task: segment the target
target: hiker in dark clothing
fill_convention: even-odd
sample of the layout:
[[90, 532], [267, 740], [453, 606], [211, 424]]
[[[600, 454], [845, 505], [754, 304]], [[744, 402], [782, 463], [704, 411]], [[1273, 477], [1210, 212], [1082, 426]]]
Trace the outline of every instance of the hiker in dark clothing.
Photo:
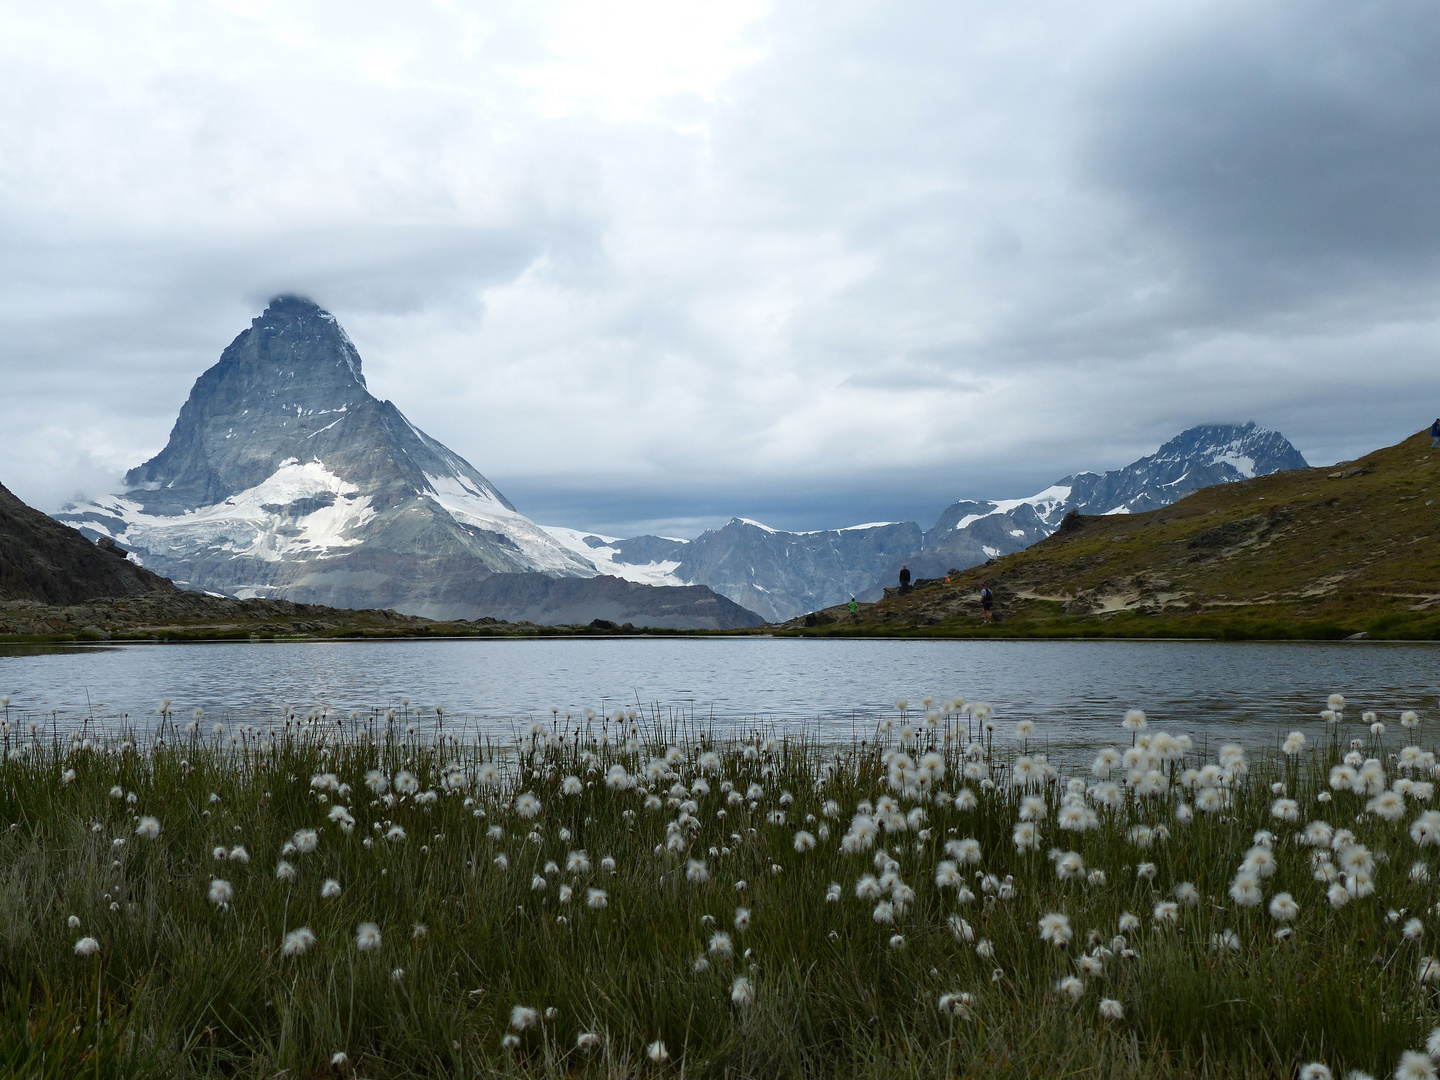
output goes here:
[[1440, 418], [1437, 418], [1431, 428], [1430, 433], [1432, 437], [1432, 449], [1440, 448]]
[[993, 621], [993, 594], [987, 582], [982, 582], [980, 593], [983, 619], [988, 622]]
[[900, 589], [902, 594], [906, 594], [910, 591], [912, 577], [907, 564], [902, 564], [899, 576]]

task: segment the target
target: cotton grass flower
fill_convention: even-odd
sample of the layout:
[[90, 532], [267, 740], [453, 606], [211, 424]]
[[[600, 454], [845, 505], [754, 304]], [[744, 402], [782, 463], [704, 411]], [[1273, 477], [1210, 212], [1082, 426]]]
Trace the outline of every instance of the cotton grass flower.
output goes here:
[[161, 825], [158, 819], [152, 816], [142, 816], [135, 829], [135, 835], [147, 840], [154, 840], [158, 838], [161, 832]]
[[510, 1027], [517, 1031], [523, 1031], [538, 1024], [540, 1013], [534, 1008], [516, 1004], [512, 1009], [510, 1016]]
[[1243, 908], [1256, 906], [1262, 902], [1264, 895], [1257, 876], [1250, 872], [1243, 871], [1237, 874], [1230, 887], [1229, 894], [1236, 905]]
[[1102, 998], [1098, 1006], [1098, 1013], [1102, 1018], [1118, 1020], [1123, 1019], [1123, 1006], [1118, 1000], [1110, 998]]
[[1435, 1064], [1427, 1054], [1407, 1050], [1402, 1053], [1400, 1062], [1395, 1071], [1395, 1080], [1437, 1080], [1437, 1073]]
[[315, 934], [307, 927], [301, 927], [286, 934], [282, 944], [282, 954], [287, 957], [299, 956], [304, 954], [309, 948], [316, 944], [317, 939]]
[[322, 899], [332, 899], [340, 896], [342, 892], [341, 886], [338, 880], [332, 879], [328, 879], [321, 885], [320, 895]]
[[1229, 951], [1237, 953], [1241, 951], [1241, 941], [1234, 931], [1229, 929], [1225, 929], [1217, 933], [1212, 934], [1210, 938], [1210, 946], [1212, 950], [1222, 952]]
[[1065, 914], [1052, 912], [1045, 915], [1039, 920], [1038, 926], [1042, 940], [1058, 948], [1063, 948], [1067, 947], [1073, 935], [1069, 919]]
[[813, 849], [816, 845], [816, 839], [813, 833], [803, 830], [797, 831], [793, 839], [793, 848], [798, 853], [805, 853]]
[[723, 931], [716, 931], [709, 940], [707, 950], [710, 954], [725, 959], [730, 959], [733, 955], [733, 942], [729, 934]]
[[208, 895], [209, 900], [218, 906], [228, 906], [233, 899], [234, 891], [231, 883], [222, 879], [212, 879], [209, 886]]
[[1382, 792], [1369, 800], [1366, 806], [1366, 810], [1388, 822], [1395, 822], [1405, 815], [1406, 810], [1403, 796], [1392, 790]]
[[1419, 940], [1424, 934], [1424, 924], [1419, 918], [1412, 918], [1407, 920], [1402, 928], [1402, 934], [1407, 940], [1414, 941]]
[[664, 1042], [657, 1040], [647, 1046], [646, 1056], [654, 1064], [662, 1064], [669, 1060], [669, 1053]]
[[1057, 993], [1068, 998], [1072, 1003], [1078, 1003], [1085, 993], [1085, 983], [1076, 976], [1066, 976], [1057, 981], [1055, 988]]
[[586, 902], [588, 907], [593, 910], [601, 910], [607, 907], [608, 903], [608, 895], [605, 890], [597, 888], [588, 888]]
[[297, 851], [302, 854], [308, 854], [314, 852], [318, 846], [319, 840], [319, 835], [317, 831], [312, 829], [301, 829], [294, 834], [291, 841]]
[[358, 951], [372, 951], [378, 949], [382, 943], [382, 937], [378, 925], [372, 922], [361, 923], [357, 928], [355, 945]]
[[297, 874], [295, 867], [287, 861], [282, 859], [278, 862], [275, 873], [276, 880], [285, 881], [295, 881]]
[[754, 989], [749, 979], [744, 976], [737, 976], [733, 982], [730, 996], [733, 1004], [741, 1008], [747, 1008], [754, 1003]]
[[81, 957], [89, 957], [99, 952], [100, 948], [99, 942], [93, 937], [86, 936], [77, 940], [73, 948], [74, 954]]
[[941, 995], [937, 1003], [937, 1010], [940, 1014], [969, 1020], [974, 999], [971, 994], [963, 992], [955, 992]]
[[1292, 921], [1299, 915], [1299, 907], [1289, 892], [1282, 892], [1276, 894], [1271, 900], [1269, 907], [1269, 913], [1274, 920], [1284, 923]]

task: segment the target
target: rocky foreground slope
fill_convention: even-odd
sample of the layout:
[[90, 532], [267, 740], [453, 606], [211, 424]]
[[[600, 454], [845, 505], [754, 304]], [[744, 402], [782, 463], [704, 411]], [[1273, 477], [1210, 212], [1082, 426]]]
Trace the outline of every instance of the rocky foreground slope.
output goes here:
[[[893, 593], [852, 618], [838, 607], [786, 625], [794, 633], [967, 636], [1094, 636], [1313, 637], [1440, 638], [1440, 452], [1431, 452], [1428, 435], [1417, 435], [1342, 466], [1300, 469], [1204, 488], [1169, 506], [1136, 515], [1068, 516], [1054, 535], [1023, 551], [903, 596]], [[996, 623], [982, 623], [978, 595], [980, 582], [989, 579], [996, 596]]]
[[70, 605], [103, 598], [135, 597], [156, 594], [169, 597], [177, 591], [172, 582], [129, 561], [124, 550], [109, 544], [102, 549], [75, 529], [65, 526], [25, 503], [0, 485], [0, 601], [22, 601], [45, 606]]
[[[57, 517], [95, 538], [110, 538], [133, 550], [136, 560], [187, 588], [242, 598], [272, 598], [342, 608], [385, 608], [441, 620], [485, 617], [588, 622], [597, 617], [653, 627], [720, 629], [760, 624], [761, 618], [703, 587], [677, 593], [601, 576], [594, 564], [557, 541], [522, 514], [470, 463], [417, 428], [392, 404], [368, 392], [358, 352], [333, 315], [301, 297], [279, 297], [199, 376], [162, 452], [127, 474], [123, 493], [67, 508]], [[524, 588], [513, 579], [536, 575]]]

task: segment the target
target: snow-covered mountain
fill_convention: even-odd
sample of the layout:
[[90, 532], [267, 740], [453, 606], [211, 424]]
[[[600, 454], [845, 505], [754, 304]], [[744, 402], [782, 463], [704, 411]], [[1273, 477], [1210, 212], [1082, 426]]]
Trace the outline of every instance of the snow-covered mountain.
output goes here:
[[385, 607], [436, 618], [527, 617], [549, 610], [556, 621], [585, 621], [597, 617], [654, 626], [753, 626], [755, 617], [702, 588], [658, 598], [655, 590], [623, 581], [554, 587], [515, 579], [518, 574], [589, 581], [602, 575], [597, 565], [525, 517], [467, 461], [418, 429], [391, 402], [375, 399], [366, 386], [358, 351], [333, 316], [304, 298], [280, 297], [225, 349], [219, 361], [198, 378], [162, 452], [127, 474], [124, 493], [68, 507], [56, 517], [93, 537], [111, 536], [145, 566], [186, 586], [242, 597], [263, 596], [344, 607]]
[[[1029, 498], [988, 501], [958, 501], [947, 508], [907, 561], [916, 577], [940, 576], [950, 568], [964, 569], [1025, 548], [1052, 534], [1071, 509], [1087, 515], [1136, 513], [1165, 506], [1200, 488], [1308, 466], [1304, 458], [1284, 436], [1251, 423], [1243, 425], [1204, 425], [1186, 430], [1149, 455], [1119, 469], [1103, 473], [1083, 472], [1068, 476]], [[896, 560], [870, 592], [895, 583], [900, 562]]]
[[578, 555], [589, 559], [604, 572], [645, 583], [703, 585], [774, 622], [843, 602], [869, 587], [889, 563], [920, 546], [921, 530], [913, 523], [869, 523], [842, 529], [807, 532], [784, 532], [747, 519], [735, 518], [719, 529], [710, 530], [691, 541], [652, 536], [621, 539], [548, 526], [548, 531]]

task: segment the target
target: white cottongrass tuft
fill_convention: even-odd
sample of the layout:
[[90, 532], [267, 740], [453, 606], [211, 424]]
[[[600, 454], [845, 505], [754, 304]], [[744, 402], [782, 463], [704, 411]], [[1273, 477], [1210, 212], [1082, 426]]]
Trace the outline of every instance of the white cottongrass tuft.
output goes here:
[[668, 1060], [670, 1056], [664, 1042], [657, 1039], [647, 1047], [646, 1055], [651, 1062], [657, 1064], [661, 1064]]
[[327, 879], [322, 885], [320, 893], [322, 899], [332, 899], [340, 896], [342, 892], [342, 888], [338, 880], [332, 879]]
[[100, 944], [95, 938], [87, 936], [79, 939], [72, 948], [76, 956], [87, 957], [98, 953], [100, 949]]
[[1269, 912], [1273, 919], [1282, 923], [1294, 920], [1299, 915], [1299, 907], [1289, 892], [1282, 892], [1275, 895], [1272, 899], [1269, 906]]
[[600, 910], [606, 908], [608, 904], [608, 895], [605, 890], [597, 888], [589, 888], [587, 891], [587, 897], [586, 901], [589, 908], [593, 910]]
[[283, 859], [278, 862], [275, 873], [276, 880], [293, 881], [298, 877], [295, 868], [292, 864]]
[[1078, 1002], [1085, 992], [1085, 983], [1076, 976], [1066, 976], [1058, 981], [1055, 986], [1056, 992], [1069, 999], [1073, 1003]]
[[539, 1012], [534, 1008], [516, 1004], [512, 1009], [510, 1016], [510, 1025], [514, 1030], [519, 1031], [535, 1026], [539, 1021]]
[[1102, 998], [1098, 1007], [1098, 1013], [1102, 1018], [1118, 1020], [1123, 1019], [1123, 1006], [1118, 1000], [1110, 998]]
[[737, 976], [732, 984], [731, 993], [731, 1002], [739, 1007], [744, 1008], [754, 1004], [754, 989], [748, 978], [744, 976]]
[[158, 819], [152, 816], [142, 816], [137, 824], [135, 834], [143, 839], [154, 840], [158, 838], [161, 832], [161, 825]]
[[1427, 1054], [1407, 1050], [1402, 1053], [1400, 1062], [1395, 1071], [1395, 1080], [1437, 1080], [1437, 1074], [1435, 1064]]
[[308, 949], [316, 943], [318, 937], [307, 927], [301, 927], [286, 934], [282, 946], [282, 954], [287, 957], [303, 955]]
[[210, 901], [217, 905], [227, 905], [233, 900], [234, 892], [232, 884], [222, 879], [213, 879], [210, 883], [208, 894]]
[[1039, 920], [1038, 926], [1042, 940], [1059, 948], [1067, 947], [1073, 935], [1069, 919], [1066, 915], [1059, 913], [1048, 913]]
[[369, 922], [359, 924], [357, 929], [356, 940], [356, 948], [360, 951], [372, 951], [378, 949], [382, 942], [381, 932], [377, 924]]
[[1333, 1073], [1324, 1063], [1312, 1062], [1302, 1067], [1299, 1074], [1299, 1080], [1333, 1080]]

